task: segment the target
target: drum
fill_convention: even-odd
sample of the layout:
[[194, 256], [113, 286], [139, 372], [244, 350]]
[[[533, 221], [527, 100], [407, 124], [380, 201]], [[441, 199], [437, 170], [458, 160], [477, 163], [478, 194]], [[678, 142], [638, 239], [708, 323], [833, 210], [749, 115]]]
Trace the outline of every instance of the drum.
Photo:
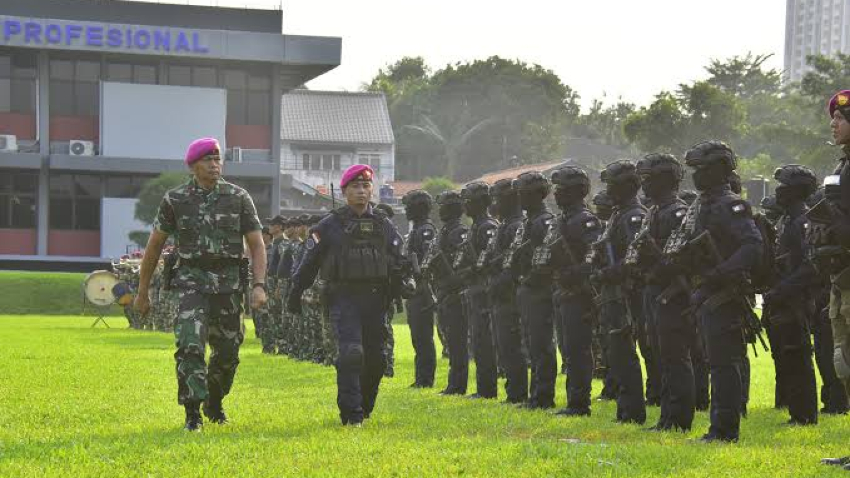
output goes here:
[[109, 271], [103, 270], [91, 272], [84, 281], [84, 293], [87, 300], [94, 305], [105, 307], [115, 303], [115, 298], [113, 294], [113, 288], [120, 282], [115, 274]]

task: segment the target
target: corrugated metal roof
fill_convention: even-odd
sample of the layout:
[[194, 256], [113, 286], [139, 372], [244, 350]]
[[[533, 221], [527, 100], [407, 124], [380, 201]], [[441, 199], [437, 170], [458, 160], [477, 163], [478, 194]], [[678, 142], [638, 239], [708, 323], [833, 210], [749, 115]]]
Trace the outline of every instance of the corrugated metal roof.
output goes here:
[[294, 90], [282, 95], [281, 140], [286, 141], [324, 143], [345, 143], [394, 144], [394, 136], [384, 95], [379, 93], [357, 93], [302, 90]]

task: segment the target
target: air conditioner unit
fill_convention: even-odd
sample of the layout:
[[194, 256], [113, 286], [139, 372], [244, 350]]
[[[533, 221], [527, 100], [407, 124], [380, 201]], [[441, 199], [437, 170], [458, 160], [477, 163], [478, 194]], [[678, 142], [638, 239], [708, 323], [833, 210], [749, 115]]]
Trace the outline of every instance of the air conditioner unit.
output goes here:
[[18, 152], [17, 140], [15, 135], [0, 135], [0, 151], [7, 152]]
[[92, 141], [76, 140], [71, 140], [69, 144], [69, 150], [71, 156], [94, 156], [94, 144]]
[[233, 147], [231, 150], [231, 154], [230, 158], [232, 162], [236, 162], [239, 163], [243, 162], [242, 149], [241, 147]]

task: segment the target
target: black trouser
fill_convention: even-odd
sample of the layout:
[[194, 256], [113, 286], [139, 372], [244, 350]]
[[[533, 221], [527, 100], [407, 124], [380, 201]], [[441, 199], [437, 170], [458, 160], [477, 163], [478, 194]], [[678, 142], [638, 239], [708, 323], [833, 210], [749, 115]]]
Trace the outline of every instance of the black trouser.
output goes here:
[[443, 391], [452, 394], [465, 394], [467, 389], [469, 360], [468, 341], [468, 327], [467, 318], [463, 309], [460, 293], [450, 293], [440, 297], [438, 309], [439, 321], [445, 325], [449, 352], [449, 368], [447, 388]]
[[595, 309], [590, 296], [582, 293], [570, 294], [559, 292], [556, 296], [563, 335], [561, 341], [564, 345], [564, 360], [566, 364], [568, 380], [566, 385], [567, 399], [567, 408], [582, 411], [590, 409], [593, 372], [592, 342], [593, 338], [593, 316]]
[[785, 389], [786, 385], [782, 368], [782, 356], [780, 352], [779, 337], [777, 333], [777, 328], [773, 326], [767, 325], [765, 329], [769, 345], [771, 357], [774, 363], [774, 408], [778, 409], [787, 407], [787, 403], [785, 395]]
[[494, 333], [498, 350], [498, 355], [506, 377], [505, 388], [508, 402], [517, 403], [526, 401], [528, 397], [528, 370], [527, 361], [522, 348], [522, 329], [520, 315], [511, 289], [507, 294], [494, 294], [491, 298], [493, 306], [493, 317]]
[[656, 405], [660, 405], [661, 395], [661, 368], [658, 353], [657, 345], [652, 338], [655, 333], [652, 317], [646, 314], [644, 303], [646, 299], [643, 293], [644, 288], [641, 288], [641, 292], [637, 294], [638, 301], [633, 311], [636, 326], [635, 329], [635, 334], [646, 371], [645, 394], [648, 403]]
[[698, 410], [707, 410], [710, 405], [710, 369], [708, 361], [704, 336], [701, 332], [701, 328], [698, 321], [695, 317], [691, 317], [691, 324], [694, 328], [694, 332], [692, 335], [692, 344], [690, 348], [691, 354], [691, 361], [693, 369], [695, 386], [695, 405]]
[[661, 371], [660, 416], [658, 424], [659, 428], [676, 428], [687, 431], [691, 428], [695, 411], [695, 382], [691, 354], [692, 348], [697, 341], [697, 334], [693, 316], [682, 314], [689, 306], [689, 296], [683, 292], [670, 297], [663, 303], [657, 300], [666, 287], [659, 285], [650, 285], [645, 288], [644, 299], [645, 313], [650, 333], [650, 345], [656, 352]]
[[498, 373], [496, 362], [495, 346], [491, 327], [492, 313], [485, 286], [480, 284], [470, 287], [465, 293], [465, 304], [469, 321], [473, 358], [476, 364], [476, 393], [482, 397], [493, 398], [497, 397], [497, 387]]
[[817, 423], [818, 410], [816, 381], [812, 357], [812, 350], [809, 333], [804, 315], [793, 305], [780, 304], [784, 313], [771, 317], [769, 329], [773, 338], [772, 344], [776, 369], [777, 380], [782, 384], [781, 388], [784, 400], [787, 405], [792, 422], [803, 424]]
[[431, 387], [434, 383], [436, 364], [436, 352], [434, 340], [434, 302], [429, 290], [425, 287], [406, 301], [407, 318], [410, 330], [412, 343], [415, 354], [415, 384], [419, 386]]
[[343, 424], [361, 422], [365, 415], [370, 415], [374, 408], [380, 383], [386, 367], [386, 357], [383, 349], [386, 338], [385, 315], [387, 311], [387, 300], [382, 291], [376, 288], [362, 287], [357, 286], [344, 289], [333, 289], [329, 294], [330, 319], [338, 339], [338, 357], [336, 362], [338, 394], [337, 402]]
[[697, 312], [705, 342], [710, 368], [711, 383], [710, 436], [727, 440], [737, 440], [739, 436], [741, 409], [743, 402], [743, 388], [742, 371], [746, 348], [742, 333], [742, 315], [741, 306], [730, 301], [711, 310], [703, 307]]
[[559, 306], [557, 298], [553, 297], [554, 302], [553, 305], [555, 333], [556, 342], [557, 346], [557, 350], [561, 357], [562, 362], [559, 371], [565, 374], [568, 366], [567, 361], [567, 353], [563, 325], [563, 320], [560, 314]]
[[555, 384], [557, 373], [557, 361], [554, 338], [554, 316], [551, 284], [545, 284], [521, 285], [517, 293], [517, 301], [520, 308], [523, 327], [528, 340], [528, 349], [531, 361], [531, 380], [529, 404], [534, 407], [548, 408], [554, 406]]
[[[642, 303], [637, 292], [626, 299], [607, 300], [601, 306], [602, 314], [602, 323], [606, 334], [605, 338], [608, 344], [609, 371], [619, 386], [617, 398], [617, 421], [626, 422], [644, 423], [646, 418], [646, 406], [644, 400], [642, 373], [639, 359], [637, 353], [633, 331], [634, 324], [629, 321], [630, 310], [634, 313]], [[603, 296], [608, 298], [613, 292], [604, 290], [610, 286], [603, 286]]]
[[848, 403], [848, 397], [842, 381], [838, 378], [833, 361], [834, 351], [834, 340], [828, 310], [825, 303], [824, 307], [819, 307], [817, 314], [813, 321], [812, 328], [812, 333], [814, 341], [815, 357], [818, 369], [822, 382], [820, 397], [824, 407], [822, 411], [826, 413], [845, 413], [850, 407]]

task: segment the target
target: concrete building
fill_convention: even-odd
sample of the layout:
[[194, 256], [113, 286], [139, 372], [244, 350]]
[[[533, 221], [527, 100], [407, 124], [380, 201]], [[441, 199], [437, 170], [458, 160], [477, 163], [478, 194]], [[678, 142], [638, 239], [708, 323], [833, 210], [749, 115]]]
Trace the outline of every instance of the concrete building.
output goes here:
[[784, 67], [786, 80], [799, 81], [809, 69], [806, 63], [806, 57], [810, 55], [833, 55], [840, 52], [845, 53], [850, 52], [850, 0], [786, 0], [786, 25]]
[[[395, 141], [384, 94], [293, 90], [282, 97], [281, 146], [281, 172], [325, 194], [329, 193], [331, 183], [338, 187], [342, 172], [352, 164], [369, 164], [375, 171], [376, 189], [395, 180]], [[282, 204], [284, 208], [292, 206], [287, 204]]]
[[127, 232], [139, 227], [131, 217], [142, 182], [164, 171], [185, 171], [181, 158], [189, 141], [200, 136], [219, 137], [227, 151], [224, 177], [249, 189], [263, 217], [277, 212], [281, 201], [281, 109], [276, 107], [282, 94], [339, 65], [341, 50], [340, 38], [281, 35], [282, 11], [239, 9], [124, 1], [38, 0], [4, 0], [0, 20], [0, 256], [0, 262], [43, 261], [89, 261], [122, 253], [129, 243]]

